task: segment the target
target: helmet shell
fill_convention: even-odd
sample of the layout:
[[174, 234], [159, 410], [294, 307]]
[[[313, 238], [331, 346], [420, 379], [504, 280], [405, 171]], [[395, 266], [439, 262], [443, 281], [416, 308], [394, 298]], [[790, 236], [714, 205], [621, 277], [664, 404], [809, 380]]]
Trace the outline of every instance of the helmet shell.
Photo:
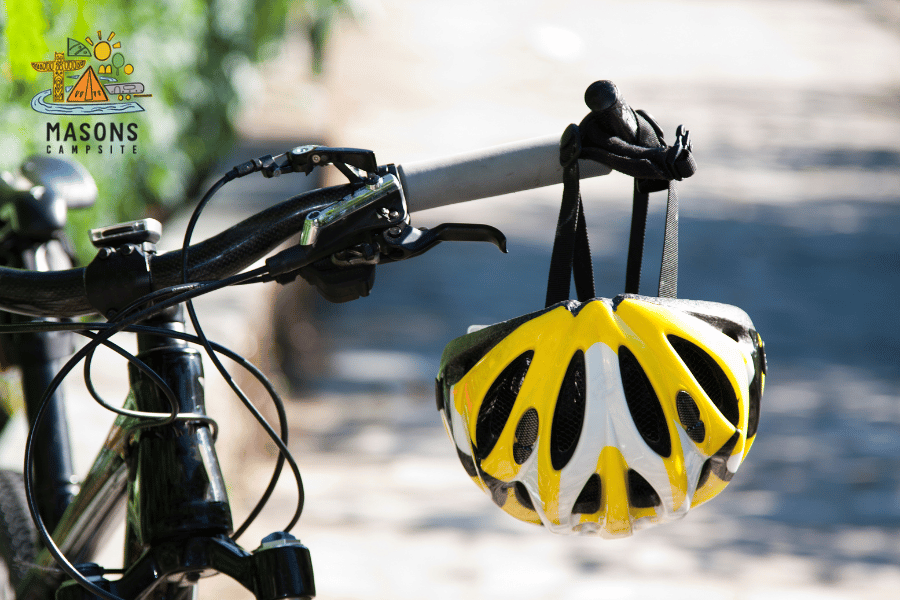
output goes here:
[[755, 439], [765, 372], [764, 347], [747, 314], [735, 307], [717, 303], [627, 295], [612, 299], [596, 298], [586, 302], [566, 301], [537, 312], [475, 331], [450, 342], [444, 352], [437, 381], [437, 403], [446, 429], [468, 474], [500, 507], [518, 519], [545, 526], [557, 533], [592, 533], [607, 537], [629, 536], [633, 530], [683, 517], [689, 509], [717, 495], [731, 480]]

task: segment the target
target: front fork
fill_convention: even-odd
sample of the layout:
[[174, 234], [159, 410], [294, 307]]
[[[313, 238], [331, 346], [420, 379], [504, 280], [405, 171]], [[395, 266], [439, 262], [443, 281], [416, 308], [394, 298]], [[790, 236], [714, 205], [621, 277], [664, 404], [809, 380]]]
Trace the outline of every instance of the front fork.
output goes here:
[[[255, 594], [258, 600], [314, 597], [315, 589], [309, 550], [288, 533], [280, 532], [269, 535], [255, 551], [247, 552], [229, 538], [232, 523], [225, 485], [216, 455], [210, 421], [205, 414], [202, 359], [200, 353], [183, 342], [159, 335], [138, 334], [138, 357], [162, 378], [178, 398], [180, 418], [170, 425], [136, 429], [126, 462], [128, 468], [125, 558], [126, 572], [119, 580], [107, 580], [98, 566], [83, 565], [84, 572], [95, 583], [123, 598], [179, 598], [203, 576], [218, 572], [229, 575]], [[157, 385], [137, 368], [129, 365], [134, 409], [165, 414], [171, 412], [171, 404]], [[57, 600], [79, 600], [93, 596], [70, 580], [57, 591]], [[153, 325], [176, 329], [184, 328], [179, 312]]]
[[[48, 399], [41, 425], [35, 434], [37, 442], [34, 457], [33, 470], [38, 509], [46, 524], [52, 529], [59, 523], [63, 513], [79, 489], [75, 482], [68, 423], [65, 411], [65, 399], [62, 388], [58, 388]], [[45, 391], [57, 373], [71, 354], [74, 346], [71, 332], [54, 332], [22, 333], [2, 337], [0, 343], [4, 347], [0, 351], [14, 364], [18, 366], [21, 374], [23, 398], [29, 428], [33, 427]], [[17, 324], [30, 322], [31, 318], [3, 312], [0, 316], [0, 322]]]

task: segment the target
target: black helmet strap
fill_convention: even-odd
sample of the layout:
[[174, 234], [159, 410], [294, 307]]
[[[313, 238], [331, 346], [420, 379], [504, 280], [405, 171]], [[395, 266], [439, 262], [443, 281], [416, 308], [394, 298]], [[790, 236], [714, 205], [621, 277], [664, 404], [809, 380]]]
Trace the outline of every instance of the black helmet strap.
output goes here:
[[564, 133], [560, 145], [560, 160], [563, 166], [563, 179], [564, 187], [552, 253], [546, 300], [547, 307], [561, 301], [569, 299], [570, 281], [574, 277], [578, 299], [583, 302], [595, 296], [593, 270], [588, 237], [585, 221], [579, 183], [580, 179], [578, 159], [581, 153], [581, 142], [577, 126], [571, 124]]
[[639, 293], [639, 287], [650, 192], [668, 190], [664, 239], [658, 293], [660, 297], [676, 297], [678, 264], [678, 199], [675, 182], [692, 175], [696, 171], [688, 132], [680, 125], [676, 132], [676, 143], [672, 146], [665, 145], [660, 127], [644, 111], [635, 111], [638, 128], [636, 143], [630, 143], [612, 134], [605, 133], [594, 113], [590, 113], [579, 126], [572, 124], [565, 130], [560, 143], [560, 161], [563, 167], [563, 194], [551, 259], [546, 300], [547, 307], [570, 298], [570, 281], [574, 278], [578, 300], [583, 302], [595, 297], [593, 270], [580, 190], [579, 159], [588, 159], [603, 163], [634, 178], [633, 210], [626, 271], [625, 293]]
[[[677, 294], [678, 264], [678, 197], [675, 182], [671, 181], [667, 185], [668, 193], [664, 237], [658, 292], [659, 297], [675, 298]], [[632, 220], [626, 271], [625, 293], [638, 294], [641, 274], [646, 225], [649, 202], [649, 193], [640, 191], [636, 179], [634, 188]]]

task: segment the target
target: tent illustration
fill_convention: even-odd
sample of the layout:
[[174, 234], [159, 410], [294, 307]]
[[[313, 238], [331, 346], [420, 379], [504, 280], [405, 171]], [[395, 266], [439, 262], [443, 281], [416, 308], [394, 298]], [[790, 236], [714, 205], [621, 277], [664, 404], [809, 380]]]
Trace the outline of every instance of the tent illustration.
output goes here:
[[88, 68], [73, 87], [66, 101], [69, 102], [105, 102], [109, 101], [108, 95], [96, 75], [92, 67]]

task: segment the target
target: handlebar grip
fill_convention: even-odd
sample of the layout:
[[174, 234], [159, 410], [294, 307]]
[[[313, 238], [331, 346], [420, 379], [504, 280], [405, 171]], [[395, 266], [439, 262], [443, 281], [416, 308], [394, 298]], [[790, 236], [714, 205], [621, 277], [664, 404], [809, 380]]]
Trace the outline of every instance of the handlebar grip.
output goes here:
[[601, 80], [595, 82], [588, 87], [584, 95], [585, 102], [592, 112], [592, 116], [595, 124], [607, 133], [633, 144], [637, 142], [639, 129], [637, 117], [635, 113], [624, 100], [613, 82], [608, 80]]
[[[563, 170], [559, 158], [559, 136], [546, 136], [446, 157], [403, 164], [397, 166], [409, 211], [414, 212], [467, 201], [485, 198], [562, 183]], [[610, 167], [591, 161], [580, 161], [581, 178], [605, 175], [610, 172]]]

